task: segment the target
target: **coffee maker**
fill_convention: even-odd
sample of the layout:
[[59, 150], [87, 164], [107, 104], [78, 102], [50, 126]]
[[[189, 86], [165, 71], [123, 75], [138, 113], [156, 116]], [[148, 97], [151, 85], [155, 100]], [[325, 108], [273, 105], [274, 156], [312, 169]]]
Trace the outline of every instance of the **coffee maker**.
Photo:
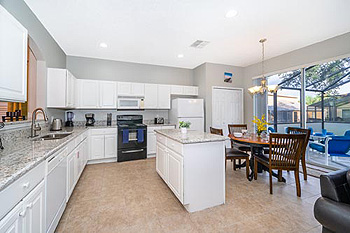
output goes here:
[[69, 111], [68, 113], [67, 111], [67, 119], [66, 117], [67, 121], [65, 122], [65, 126], [68, 127], [73, 127], [74, 125], [73, 121], [74, 115], [74, 113]]
[[85, 113], [86, 121], [86, 126], [94, 126], [95, 121], [94, 116], [94, 114], [92, 113], [87, 113], [86, 115]]

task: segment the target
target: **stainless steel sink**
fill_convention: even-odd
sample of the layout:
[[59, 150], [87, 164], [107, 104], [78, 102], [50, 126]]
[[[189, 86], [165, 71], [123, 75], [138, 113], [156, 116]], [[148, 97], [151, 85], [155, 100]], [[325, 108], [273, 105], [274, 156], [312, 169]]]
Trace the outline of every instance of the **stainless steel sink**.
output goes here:
[[55, 140], [64, 138], [72, 134], [71, 132], [66, 132], [64, 133], [52, 133], [41, 136], [37, 138], [33, 139], [34, 141], [51, 140]]

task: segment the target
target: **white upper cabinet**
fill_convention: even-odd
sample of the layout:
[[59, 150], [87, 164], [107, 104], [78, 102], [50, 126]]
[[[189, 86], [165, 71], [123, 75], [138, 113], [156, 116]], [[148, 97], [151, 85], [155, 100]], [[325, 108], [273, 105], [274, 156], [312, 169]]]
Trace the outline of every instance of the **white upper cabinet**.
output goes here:
[[68, 70], [64, 69], [52, 68], [48, 68], [47, 79], [47, 107], [52, 108], [75, 108], [75, 87], [76, 79]]
[[140, 97], [144, 97], [145, 93], [145, 84], [141, 83], [120, 82], [119, 82], [118, 83], [118, 96], [127, 96]]
[[4, 8], [0, 4], [0, 101], [23, 102], [27, 101], [27, 67], [28, 31]]
[[144, 108], [147, 109], [157, 109], [158, 107], [158, 85], [156, 84], [145, 84], [145, 91]]
[[172, 85], [171, 88], [171, 94], [174, 95], [183, 95], [184, 93], [184, 86], [176, 85]]
[[90, 80], [82, 79], [78, 81], [78, 86], [79, 92], [78, 90], [79, 96], [79, 108], [98, 108], [99, 104], [99, 82], [95, 80]]
[[198, 94], [198, 87], [192, 86], [184, 86], [184, 95], [190, 95], [197, 96]]
[[117, 86], [116, 82], [110, 81], [99, 81], [100, 89], [100, 108], [116, 108], [117, 103], [116, 98], [116, 90]]
[[171, 94], [174, 95], [180, 95], [191, 96], [198, 96], [198, 87], [194, 86], [187, 86], [175, 85], [171, 85]]
[[158, 109], [170, 109], [170, 104], [171, 96], [170, 98], [171, 92], [171, 86], [169, 85], [158, 85]]
[[77, 106], [78, 108], [97, 109], [111, 109], [116, 108], [117, 101], [116, 100], [116, 90], [117, 86], [116, 82], [110, 81], [86, 80], [88, 79], [78, 79], [76, 91], [77, 90], [78, 95]]

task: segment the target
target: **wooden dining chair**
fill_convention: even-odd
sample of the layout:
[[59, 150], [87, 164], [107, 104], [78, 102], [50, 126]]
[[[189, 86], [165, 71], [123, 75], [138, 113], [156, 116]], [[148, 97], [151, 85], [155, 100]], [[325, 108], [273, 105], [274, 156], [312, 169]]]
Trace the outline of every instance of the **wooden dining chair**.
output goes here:
[[303, 148], [302, 151], [301, 158], [302, 166], [303, 170], [304, 180], [307, 180], [307, 176], [306, 161], [305, 154], [306, 156], [306, 151], [309, 141], [311, 133], [311, 130], [309, 129], [296, 128], [292, 127], [288, 127], [288, 133], [291, 134], [304, 134], [306, 135]]
[[269, 137], [269, 155], [263, 154], [254, 154], [254, 179], [257, 179], [258, 162], [265, 166], [269, 168], [269, 174], [270, 194], [274, 193], [273, 192], [272, 185], [272, 170], [278, 170], [279, 180], [283, 179], [282, 178], [282, 171], [285, 170], [290, 171], [294, 171], [296, 184], [297, 196], [300, 197], [301, 195], [301, 191], [299, 175], [299, 163], [306, 136], [305, 134], [285, 134], [271, 133]]
[[[247, 124], [228, 124], [229, 135], [230, 134], [232, 135], [236, 132], [242, 133], [242, 130], [247, 130]], [[239, 145], [238, 145], [231, 141], [231, 148], [236, 148], [246, 153], [251, 151], [251, 148], [249, 146]], [[233, 163], [234, 167], [234, 171], [236, 166], [236, 161], [234, 159]], [[241, 165], [241, 160], [238, 161], [239, 165]]]
[[[233, 162], [237, 159], [241, 160], [242, 159], [246, 160], [246, 175], [249, 180], [249, 170], [250, 172], [249, 165], [249, 154], [235, 148], [225, 148], [225, 159], [226, 157], [225, 166], [226, 169], [226, 162], [227, 160], [231, 160], [231, 162]], [[211, 127], [210, 128], [210, 132], [211, 134], [215, 134], [223, 136], [223, 131], [224, 130]], [[235, 167], [233, 163], [233, 170], [235, 170]]]

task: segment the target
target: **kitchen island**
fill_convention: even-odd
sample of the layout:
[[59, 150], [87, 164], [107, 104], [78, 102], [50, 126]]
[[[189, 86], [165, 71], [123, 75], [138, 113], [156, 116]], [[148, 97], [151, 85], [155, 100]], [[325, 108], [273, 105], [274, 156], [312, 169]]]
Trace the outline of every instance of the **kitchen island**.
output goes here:
[[193, 212], [198, 211], [225, 203], [225, 137], [198, 131], [193, 131], [189, 130], [184, 136], [179, 129], [166, 129], [164, 130], [156, 130], [157, 145], [156, 154], [156, 171], [165, 182], [179, 200], [189, 212]]

